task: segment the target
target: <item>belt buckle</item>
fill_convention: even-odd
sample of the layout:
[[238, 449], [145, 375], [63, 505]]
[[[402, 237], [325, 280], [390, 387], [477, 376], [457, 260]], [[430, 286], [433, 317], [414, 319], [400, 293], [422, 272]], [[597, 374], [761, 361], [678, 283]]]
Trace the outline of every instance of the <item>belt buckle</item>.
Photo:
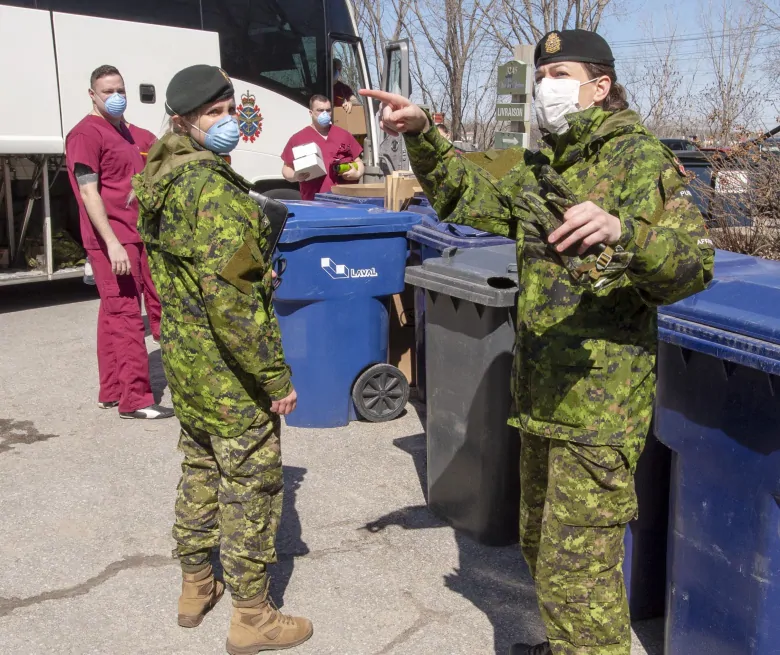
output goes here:
[[595, 263], [597, 271], [604, 271], [611, 262], [614, 254], [614, 250], [610, 247], [606, 247], [598, 256]]

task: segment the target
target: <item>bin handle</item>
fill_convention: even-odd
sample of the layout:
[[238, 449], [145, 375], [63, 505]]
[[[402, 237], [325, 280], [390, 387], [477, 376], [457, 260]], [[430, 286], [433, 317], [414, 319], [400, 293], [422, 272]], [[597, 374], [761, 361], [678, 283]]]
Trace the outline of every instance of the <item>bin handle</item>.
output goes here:
[[491, 234], [486, 231], [476, 231], [470, 234], [466, 234], [461, 231], [458, 226], [454, 224], [448, 223], [447, 226], [447, 230], [453, 234], [460, 237], [469, 238], [480, 237]]
[[449, 259], [453, 257], [458, 251], [458, 246], [448, 246], [442, 250], [441, 255], [442, 259]]

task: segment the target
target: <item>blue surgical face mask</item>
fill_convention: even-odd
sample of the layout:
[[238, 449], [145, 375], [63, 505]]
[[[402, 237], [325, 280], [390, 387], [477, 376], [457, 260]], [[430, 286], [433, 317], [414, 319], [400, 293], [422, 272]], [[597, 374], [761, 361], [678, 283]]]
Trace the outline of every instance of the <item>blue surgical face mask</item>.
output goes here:
[[193, 125], [193, 127], [205, 135], [204, 146], [209, 150], [218, 154], [228, 154], [236, 148], [240, 140], [240, 133], [237, 121], [231, 116], [227, 116], [214, 124], [205, 132], [198, 127]]
[[[101, 100], [106, 112], [111, 116], [117, 118], [123, 115], [127, 107], [127, 100], [125, 96], [115, 92], [105, 100]], [[96, 93], [96, 97], [100, 97]]]
[[325, 127], [330, 126], [332, 122], [330, 112], [321, 112], [317, 117], [317, 121], [320, 126]]

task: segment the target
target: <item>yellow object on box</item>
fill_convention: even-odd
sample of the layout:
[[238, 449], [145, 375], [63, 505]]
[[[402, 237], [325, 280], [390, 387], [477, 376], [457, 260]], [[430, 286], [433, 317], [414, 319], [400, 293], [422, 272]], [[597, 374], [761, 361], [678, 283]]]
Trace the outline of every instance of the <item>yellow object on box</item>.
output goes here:
[[337, 164], [337, 171], [340, 176], [341, 175], [351, 170], [357, 170], [358, 166], [357, 162], [348, 162], [350, 163]]

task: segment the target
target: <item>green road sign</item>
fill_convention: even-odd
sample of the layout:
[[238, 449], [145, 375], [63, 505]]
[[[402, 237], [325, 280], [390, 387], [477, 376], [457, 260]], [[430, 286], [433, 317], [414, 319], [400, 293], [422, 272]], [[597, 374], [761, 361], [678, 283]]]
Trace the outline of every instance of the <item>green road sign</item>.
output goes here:
[[516, 60], [512, 60], [498, 67], [497, 88], [498, 95], [522, 95], [526, 93], [526, 83], [527, 65]]
[[526, 121], [526, 103], [500, 103], [496, 105], [497, 109], [496, 119], [499, 121]]
[[494, 138], [494, 149], [505, 149], [510, 147], [521, 146], [523, 145], [523, 140], [524, 134], [515, 132], [496, 132]]

